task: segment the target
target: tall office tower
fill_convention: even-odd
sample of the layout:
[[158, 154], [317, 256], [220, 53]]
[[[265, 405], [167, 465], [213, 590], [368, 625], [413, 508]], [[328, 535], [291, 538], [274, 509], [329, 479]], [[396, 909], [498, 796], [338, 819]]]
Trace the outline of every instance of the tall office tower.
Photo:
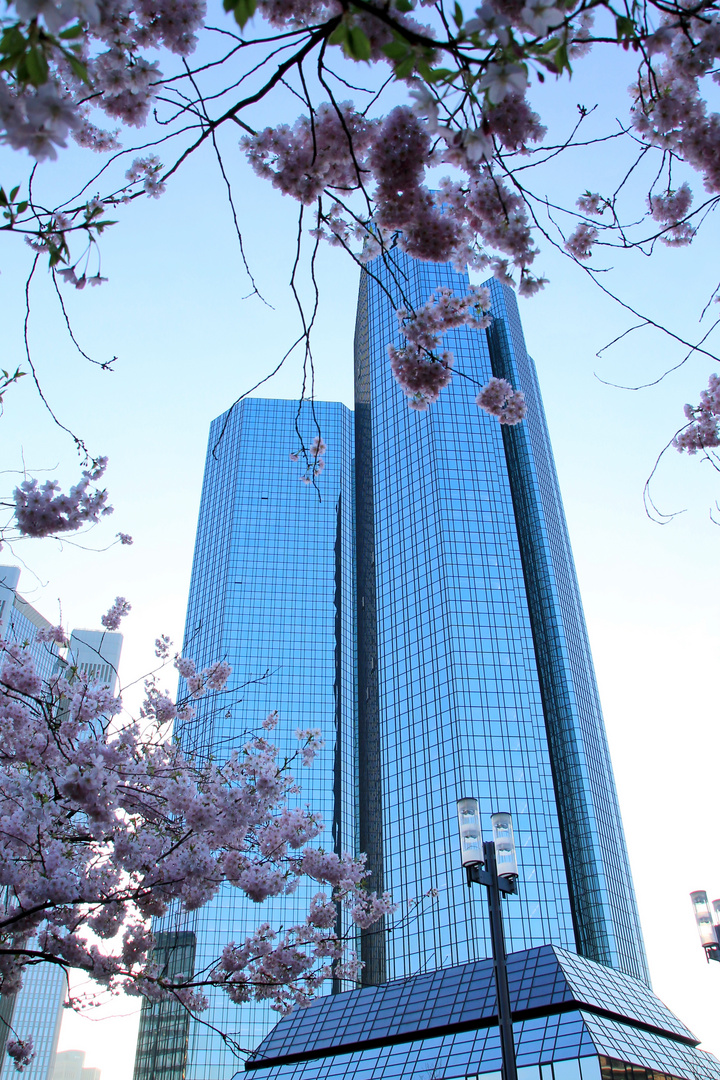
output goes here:
[[[55, 644], [35, 642], [37, 631], [51, 628], [52, 624], [17, 593], [19, 568], [2, 566], [0, 570], [0, 638], [29, 647], [36, 669], [43, 681], [69, 667], [87, 674], [90, 679], [101, 681], [114, 691], [123, 638], [122, 634], [103, 631], [74, 631], [71, 636], [70, 648], [61, 655]], [[10, 1025], [22, 1037], [32, 1034], [35, 1053], [33, 1060], [23, 1073], [25, 1080], [51, 1080], [53, 1072], [68, 982], [62, 969], [52, 964], [40, 964], [26, 969], [21, 990], [17, 994], [0, 996], [0, 1080], [13, 1080], [18, 1075], [13, 1063], [4, 1052]], [[91, 1076], [82, 1080], [94, 1080]]]
[[[250, 399], [212, 424], [189, 601], [185, 651], [202, 664], [227, 657], [238, 681], [270, 675], [242, 691], [244, 700], [216, 720], [202, 712], [181, 734], [187, 747], [217, 752], [275, 707], [287, 722], [320, 724], [328, 749], [304, 777], [303, 799], [324, 811], [335, 846], [368, 853], [373, 886], [404, 902], [436, 887], [440, 895], [362, 935], [363, 982], [371, 984], [484, 958], [491, 953], [484, 904], [466, 889], [457, 854], [456, 799], [476, 795], [486, 818], [497, 809], [512, 811], [519, 848], [521, 893], [506, 909], [508, 948], [517, 951], [551, 943], [646, 981], [647, 969], [580, 599], [534, 367], [526, 352], [513, 293], [492, 281], [493, 325], [488, 332], [462, 327], [446, 335], [456, 361], [451, 384], [425, 413], [410, 409], [389, 368], [386, 345], [400, 342], [395, 306], [424, 304], [438, 286], [465, 295], [469, 279], [446, 266], [417, 263], [396, 250], [390, 262], [374, 261], [362, 275], [356, 333], [355, 421], [341, 405], [316, 404], [317, 425], [328, 445], [328, 466], [319, 483], [322, 502], [298, 482], [298, 467], [288, 463], [296, 406], [290, 402]], [[285, 924], [301, 910], [306, 896], [257, 908], [230, 891], [193, 917], [163, 922], [162, 934], [193, 932], [197, 940], [196, 969], [206, 966], [229, 938], [240, 938], [262, 919]], [[529, 417], [518, 428], [504, 428], [475, 405], [476, 393], [495, 373], [526, 393]], [[218, 1036], [194, 1021], [190, 1023], [187, 1080], [229, 1077], [236, 1066]], [[274, 1015], [262, 1005], [235, 1007], [216, 994], [208, 1019], [249, 1046], [265, 1034]], [[137, 1058], [135, 1080], [176, 1080], [183, 1072], [151, 1070]], [[300, 415], [305, 443], [318, 431], [306, 402]], [[146, 1006], [143, 1046], [156, 1046]]]
[[[448, 266], [420, 263], [396, 251], [389, 261], [375, 260], [362, 276], [356, 333], [356, 421], [358, 633], [359, 839], [377, 879], [396, 896], [420, 896], [431, 884], [441, 889], [437, 902], [391, 934], [368, 936], [364, 942], [365, 980], [371, 984], [490, 955], [485, 909], [466, 888], [456, 855], [456, 798], [477, 795], [485, 820], [495, 809], [512, 811], [520, 859], [521, 900], [506, 906], [508, 949], [517, 950], [551, 942], [647, 981], [647, 969], [612, 772], [577, 583], [534, 366], [526, 350], [513, 291], [491, 281], [493, 324], [487, 332], [460, 327], [442, 341], [456, 356], [453, 380], [427, 412], [410, 410], [388, 367], [386, 343], [400, 343], [394, 306], [424, 304], [439, 286], [464, 296], [469, 279]], [[504, 377], [528, 399], [528, 419], [517, 427], [503, 427], [476, 407], [475, 396], [492, 375]]]
[[[280, 723], [271, 736], [284, 756], [298, 749], [295, 728], [320, 727], [326, 747], [309, 770], [297, 763], [292, 769], [302, 785], [301, 802], [324, 814], [323, 846], [338, 851], [355, 848], [354, 815], [354, 701], [352, 413], [341, 404], [306, 403], [298, 414], [297, 402], [247, 399], [211, 425], [189, 598], [184, 651], [200, 667], [223, 658], [232, 665], [231, 692], [223, 696], [221, 708], [202, 698], [194, 721], [179, 729], [183, 748], [221, 758], [245, 739], [273, 709], [279, 711]], [[135, 1080], [228, 1080], [240, 1066], [237, 1058], [205, 1021], [247, 1047], [254, 1046], [279, 1017], [266, 1003], [238, 1007], [221, 991], [209, 992], [210, 1010], [183, 1028], [177, 1019], [174, 1045], [162, 1034], [163, 1012], [144, 1005], [141, 1040], [135, 1062]], [[160, 923], [162, 962], [173, 963], [173, 934], [186, 951], [190, 934], [196, 940], [195, 970], [204, 969], [231, 939], [238, 942], [262, 922], [287, 925], [302, 919], [317, 885], [309, 882], [292, 895], [256, 905], [230, 886], [202, 910], [182, 918], [172, 914]], [[328, 446], [319, 493], [301, 483], [302, 467], [288, 456], [301, 447], [295, 421], [306, 447], [320, 430]]]

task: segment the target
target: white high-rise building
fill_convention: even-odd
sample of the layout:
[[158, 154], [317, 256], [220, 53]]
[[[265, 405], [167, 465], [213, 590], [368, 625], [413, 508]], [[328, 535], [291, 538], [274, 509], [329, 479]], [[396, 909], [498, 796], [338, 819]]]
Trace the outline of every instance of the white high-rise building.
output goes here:
[[51, 1080], [101, 1080], [101, 1072], [98, 1068], [85, 1066], [85, 1051], [70, 1049], [56, 1054], [54, 1069]]

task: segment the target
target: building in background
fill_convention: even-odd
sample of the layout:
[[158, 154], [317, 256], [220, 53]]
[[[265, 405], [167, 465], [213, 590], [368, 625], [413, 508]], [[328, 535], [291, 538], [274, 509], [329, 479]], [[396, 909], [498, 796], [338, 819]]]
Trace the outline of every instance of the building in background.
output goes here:
[[[190, 1014], [182, 1004], [172, 999], [143, 1005], [138, 1034], [134, 1071], [135, 1080], [174, 1080], [185, 1075], [185, 1071], [190, 1023]], [[159, 964], [163, 976], [171, 978], [192, 978], [195, 971], [196, 938], [194, 932], [157, 932], [153, 960]], [[65, 1080], [55, 1076], [52, 1080]]]
[[[184, 750], [221, 757], [243, 742], [270, 712], [277, 710], [281, 721], [271, 735], [282, 756], [297, 752], [296, 728], [319, 727], [326, 747], [309, 770], [296, 762], [292, 769], [302, 784], [301, 802], [324, 814], [324, 845], [338, 851], [355, 849], [355, 693], [354, 664], [352, 412], [340, 404], [308, 403], [300, 410], [294, 401], [249, 399], [216, 419], [211, 426], [194, 557], [183, 652], [201, 667], [223, 658], [232, 666], [231, 682], [219, 708], [209, 699], [198, 700], [195, 720], [179, 729]], [[223, 1032], [243, 1048], [252, 1049], [278, 1018], [266, 1003], [239, 1009], [221, 990], [208, 989], [209, 1009], [187, 1029], [176, 1024], [174, 1047], [161, 1029], [167, 1018], [161, 1010], [144, 1002], [134, 1080], [195, 1080], [228, 1079], [237, 1068], [237, 1056], [217, 1032]], [[230, 940], [238, 941], [265, 921], [275, 926], [302, 921], [317, 884], [308, 881], [290, 897], [269, 899], [258, 906], [229, 885], [207, 906], [181, 918], [173, 912], [159, 923], [164, 950], [194, 934], [196, 971], [206, 969]], [[328, 446], [319, 494], [301, 482], [302, 465], [288, 456], [320, 433]], [[159, 1048], [161, 1068], [153, 1073], [154, 1048]]]
[[43, 679], [49, 678], [56, 670], [59, 654], [57, 647], [54, 643], [37, 643], [35, 639], [38, 631], [50, 629], [52, 624], [23, 599], [17, 591], [20, 574], [20, 568], [8, 566], [0, 566], [0, 639], [28, 645], [34, 660], [36, 670]]
[[[122, 646], [122, 633], [80, 630], [72, 632], [69, 649], [59, 650], [56, 644], [36, 641], [37, 631], [49, 629], [52, 625], [17, 593], [20, 571], [15, 567], [0, 566], [0, 638], [29, 647], [38, 675], [45, 681], [61, 669], [72, 678], [74, 672], [84, 672], [92, 681], [102, 681], [114, 691], [117, 681], [117, 672]], [[14, 1080], [18, 1075], [13, 1063], [4, 1052], [10, 1026], [22, 1037], [32, 1034], [35, 1056], [23, 1073], [25, 1080], [52, 1080], [67, 985], [65, 972], [56, 965], [43, 963], [26, 969], [22, 988], [17, 994], [0, 996], [0, 1080]], [[98, 1070], [86, 1070], [80, 1080], [99, 1080]]]
[[[296, 726], [320, 726], [327, 749], [302, 777], [303, 801], [323, 812], [327, 825], [324, 846], [367, 853], [374, 888], [391, 890], [402, 911], [361, 936], [364, 984], [378, 984], [481, 960], [491, 953], [484, 905], [467, 890], [456, 854], [456, 799], [474, 794], [485, 817], [499, 808], [513, 813], [520, 865], [521, 894], [506, 910], [508, 948], [514, 952], [552, 945], [646, 982], [647, 968], [585, 625], [534, 367], [526, 351], [513, 291], [492, 281], [493, 323], [489, 332], [462, 327], [448, 333], [442, 345], [455, 353], [453, 381], [426, 413], [410, 409], [387, 363], [387, 343], [400, 343], [395, 307], [423, 305], [437, 287], [467, 293], [468, 278], [449, 267], [415, 262], [396, 250], [390, 264], [377, 261], [362, 275], [355, 335], [355, 418], [339, 404], [246, 399], [212, 424], [193, 565], [184, 649], [201, 666], [222, 658], [231, 664], [240, 700], [213, 716], [204, 709], [179, 731], [185, 749], [217, 755], [238, 742], [272, 710], [278, 709], [280, 750], [289, 751]], [[205, 1017], [193, 1022], [175, 1060], [187, 1058], [186, 1072], [162, 1073], [163, 1080], [226, 1080], [238, 1065], [220, 1030], [245, 1048], [256, 1046], [277, 1018], [265, 1003], [237, 1007], [217, 992]], [[229, 887], [213, 904], [183, 919], [174, 914], [159, 926], [163, 934], [195, 933], [199, 970], [261, 922], [294, 923], [307, 903], [306, 891], [257, 906]], [[528, 397], [528, 421], [506, 430], [474, 404], [477, 391], [492, 375], [505, 377]], [[320, 433], [329, 448], [317, 491], [304, 485], [288, 453], [299, 448], [298, 432], [306, 446]], [[156, 1080], [137, 1059], [135, 1080]], [[431, 886], [440, 892], [435, 902], [419, 900]]]
[[123, 637], [121, 633], [95, 630], [76, 630], [71, 633], [69, 649], [66, 656], [66, 662], [73, 672], [83, 673], [91, 682], [100, 682], [114, 692], [117, 684], [119, 663], [122, 649]]
[[99, 1068], [85, 1066], [85, 1051], [70, 1049], [56, 1054], [51, 1080], [101, 1080], [101, 1072]]

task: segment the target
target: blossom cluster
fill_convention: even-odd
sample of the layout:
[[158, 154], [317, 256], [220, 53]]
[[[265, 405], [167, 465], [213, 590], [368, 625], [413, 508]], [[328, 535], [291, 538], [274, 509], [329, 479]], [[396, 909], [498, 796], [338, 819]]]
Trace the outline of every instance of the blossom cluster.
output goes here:
[[[495, 172], [487, 159], [493, 155], [492, 135], [514, 147], [540, 138], [544, 130], [522, 96], [511, 94], [493, 111], [493, 128], [488, 135], [438, 126], [427, 97], [416, 91], [416, 107], [397, 106], [381, 121], [372, 121], [357, 112], [351, 102], [319, 105], [312, 117], [302, 116], [293, 127], [281, 125], [240, 141], [255, 171], [284, 192], [307, 205], [324, 193], [343, 193], [375, 183], [373, 227], [352, 218], [336, 201], [325, 218], [331, 242], [347, 245], [352, 236], [364, 240], [366, 260], [379, 252], [394, 238], [409, 255], [427, 261], [452, 262], [462, 268], [469, 264], [478, 269], [497, 265], [479, 246], [493, 248], [509, 256], [520, 270], [520, 290], [530, 292], [535, 281], [527, 270], [536, 255], [524, 202]], [[436, 194], [424, 183], [426, 167], [433, 163], [432, 133], [441, 134], [446, 144], [445, 161], [463, 166], [468, 174], [466, 183], [442, 181]], [[431, 112], [432, 122], [417, 115]]]
[[121, 619], [127, 615], [131, 609], [129, 602], [123, 597], [118, 596], [113, 604], [106, 614], [101, 617], [101, 623], [108, 631], [116, 631], [120, 624]]
[[592, 248], [599, 236], [599, 232], [597, 228], [585, 222], [581, 222], [576, 227], [574, 231], [565, 243], [565, 249], [576, 259], [584, 261], [590, 258], [592, 253]]
[[[707, 103], [702, 95], [702, 79], [711, 73], [717, 81], [715, 70], [720, 52], [720, 18], [711, 5], [700, 17], [692, 16], [680, 19], [670, 12], [663, 18], [658, 30], [648, 39], [647, 49], [653, 59], [633, 90], [632, 120], [635, 130], [644, 142], [674, 153], [699, 171], [709, 192], [720, 192], [720, 119], [716, 113], [708, 113]], [[683, 216], [690, 204], [682, 193], [677, 221]]]
[[[209, 977], [235, 1000], [267, 999], [281, 1011], [306, 1000], [342, 963], [346, 944], [335, 923], [339, 904], [359, 926], [392, 910], [391, 898], [367, 892], [364, 860], [328, 853], [313, 845], [323, 828], [320, 815], [288, 802], [299, 790], [287, 763], [265, 736], [277, 721], [276, 713], [264, 724], [265, 732], [231, 753], [226, 762], [195, 761], [157, 726], [123, 719], [121, 700], [104, 684], [68, 665], [46, 681], [37, 674], [30, 647], [0, 640], [0, 852], [5, 900], [0, 916], [0, 994], [19, 990], [27, 963], [42, 961], [80, 969], [101, 985], [158, 1000], [172, 996], [197, 1012], [208, 1003], [191, 976], [173, 978], [155, 965], [149, 919], [163, 915], [171, 904], [190, 912], [208, 903], [227, 882], [256, 902], [294, 891], [303, 877], [327, 886], [310, 901], [305, 921], [278, 934], [266, 925], [240, 945], [230, 941]], [[189, 658], [177, 657], [176, 664], [195, 696], [221, 692], [231, 672], [225, 661], [198, 670]], [[166, 720], [178, 716], [180, 704], [152, 684], [148, 689], [144, 715]], [[32, 1056], [31, 1032], [19, 1032], [7, 1048], [20, 1069]], [[299, 730], [300, 757], [307, 765], [323, 743], [318, 730]], [[66, 641], [59, 627], [41, 634], [39, 640]], [[357, 959], [350, 955], [346, 972], [357, 971]]]
[[489, 414], [497, 417], [502, 425], [515, 425], [521, 422], [526, 414], [526, 405], [523, 392], [514, 390], [510, 383], [506, 379], [492, 377], [476, 398], [476, 403]]
[[81, 481], [70, 488], [68, 494], [62, 494], [58, 482], [48, 481], [40, 485], [37, 479], [24, 480], [13, 492], [16, 523], [21, 535], [38, 538], [80, 529], [83, 525], [96, 523], [100, 518], [113, 512], [113, 508], [109, 505], [107, 491], [89, 487], [103, 476], [108, 458], [102, 457], [95, 460], [90, 468], [83, 471]]
[[308, 447], [303, 447], [298, 451], [290, 452], [290, 460], [294, 462], [303, 462], [304, 467], [300, 476], [301, 482], [308, 485], [314, 482], [320, 475], [326, 466], [324, 458], [327, 448], [326, 442], [319, 433], [313, 439]]
[[[116, 134], [97, 128], [89, 119], [91, 107], [98, 107], [115, 120], [138, 127], [146, 122], [161, 77], [157, 60], [148, 60], [143, 51], [163, 47], [184, 57], [194, 50], [207, 8], [203, 0], [116, 0], [101, 4], [91, 0], [16, 0], [13, 6], [19, 21], [13, 43], [15, 64], [23, 48], [38, 55], [31, 29], [36, 21], [44, 33], [42, 58], [30, 70], [30, 78], [0, 78], [0, 138], [16, 149], [25, 149], [38, 160], [54, 159], [72, 134], [81, 144], [102, 151], [116, 147]], [[71, 51], [61, 38], [75, 24], [81, 28], [80, 40]], [[79, 34], [68, 33], [71, 40]]]
[[269, 179], [284, 194], [289, 194], [306, 205], [312, 204], [325, 188], [352, 189], [358, 187], [360, 179], [358, 167], [364, 160], [376, 124], [359, 114], [350, 101], [336, 106], [327, 103], [320, 105], [312, 119], [305, 116], [299, 118], [293, 127], [286, 125], [266, 129], [256, 136], [245, 137], [241, 142], [255, 171], [261, 176]]
[[684, 408], [685, 415], [689, 423], [673, 440], [673, 446], [679, 451], [694, 454], [702, 450], [714, 449], [720, 445], [720, 377], [714, 374], [710, 374], [707, 390], [701, 392], [699, 406], [687, 404]]
[[670, 246], [684, 246], [690, 243], [694, 237], [696, 230], [686, 219], [692, 203], [692, 193], [687, 183], [683, 183], [676, 191], [669, 191], [663, 195], [653, 194], [649, 196], [648, 202], [652, 218], [666, 227], [661, 237], [664, 243]]
[[400, 348], [390, 343], [387, 348], [393, 375], [405, 393], [410, 407], [419, 410], [424, 410], [437, 399], [441, 391], [451, 381], [454, 358], [451, 351], [437, 352], [442, 335], [449, 329], [465, 325], [478, 329], [486, 328], [490, 323], [490, 294], [488, 288], [472, 287], [464, 297], [455, 297], [447, 287], [436, 290], [427, 303], [411, 313], [405, 308], [398, 309], [396, 313], [405, 342]]

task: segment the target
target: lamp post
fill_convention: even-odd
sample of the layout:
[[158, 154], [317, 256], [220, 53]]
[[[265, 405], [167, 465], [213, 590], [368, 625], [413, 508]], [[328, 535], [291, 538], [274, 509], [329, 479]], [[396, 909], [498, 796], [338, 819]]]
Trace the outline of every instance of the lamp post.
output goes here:
[[711, 906], [705, 890], [698, 890], [690, 894], [700, 939], [705, 952], [707, 963], [711, 960], [720, 961], [720, 900], [713, 901]]
[[498, 1023], [500, 1033], [503, 1080], [517, 1080], [517, 1075], [501, 904], [501, 894], [516, 893], [518, 872], [511, 815], [507, 813], [491, 814], [493, 841], [483, 843], [478, 800], [473, 798], [459, 799], [457, 804], [459, 824], [462, 863], [465, 868], [468, 888], [472, 888], [473, 881], [487, 887], [492, 951], [496, 988]]

